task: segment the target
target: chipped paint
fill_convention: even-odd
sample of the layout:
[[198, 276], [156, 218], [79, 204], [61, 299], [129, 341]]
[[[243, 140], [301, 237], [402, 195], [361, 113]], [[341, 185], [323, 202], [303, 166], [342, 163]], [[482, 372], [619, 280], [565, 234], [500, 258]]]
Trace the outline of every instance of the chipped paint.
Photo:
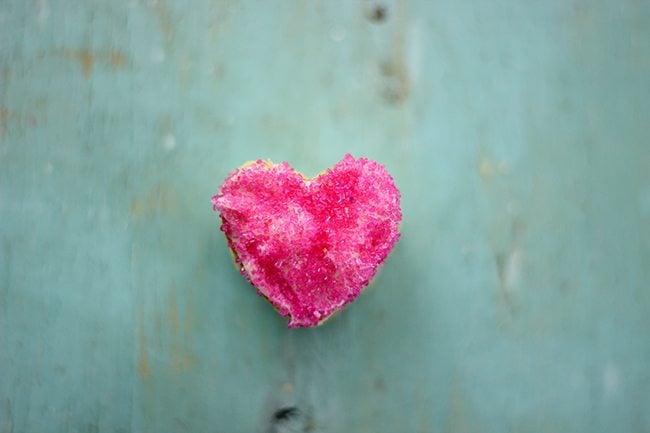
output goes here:
[[147, 5], [157, 19], [159, 26], [167, 41], [171, 41], [174, 37], [175, 30], [168, 6], [166, 0], [149, 0]]
[[169, 214], [175, 212], [178, 208], [178, 199], [175, 192], [166, 184], [160, 184], [154, 188], [142, 198], [137, 198], [132, 200], [129, 208], [131, 216], [138, 218], [149, 218], [158, 214]]
[[26, 128], [34, 129], [40, 125], [45, 124], [47, 119], [43, 115], [39, 114], [26, 113], [13, 110], [3, 106], [0, 106], [0, 137], [4, 136], [9, 132], [11, 128], [15, 128], [15, 130], [23, 130]]
[[60, 55], [65, 58], [77, 61], [79, 63], [82, 73], [85, 78], [90, 78], [97, 62], [110, 66], [112, 69], [116, 70], [125, 69], [127, 61], [126, 55], [120, 51], [111, 50], [109, 51], [93, 51], [85, 49], [66, 49], [58, 51]]

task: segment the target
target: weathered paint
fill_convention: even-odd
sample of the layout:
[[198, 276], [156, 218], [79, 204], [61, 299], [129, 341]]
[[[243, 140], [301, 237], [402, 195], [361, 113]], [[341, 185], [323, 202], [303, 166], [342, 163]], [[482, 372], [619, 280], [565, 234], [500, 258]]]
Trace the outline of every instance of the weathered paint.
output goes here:
[[[270, 2], [138, 0], [111, 2], [71, 0], [0, 1], [0, 432], [200, 432], [466, 432], [641, 432], [650, 430], [650, 159], [647, 114], [650, 110], [650, 9], [646, 1], [556, 0], [543, 2], [367, 1]], [[252, 158], [286, 161], [311, 176], [338, 161], [347, 151], [386, 164], [403, 194], [403, 237], [368, 292], [321, 328], [292, 330], [243, 280], [232, 264], [209, 199], [231, 169]]]

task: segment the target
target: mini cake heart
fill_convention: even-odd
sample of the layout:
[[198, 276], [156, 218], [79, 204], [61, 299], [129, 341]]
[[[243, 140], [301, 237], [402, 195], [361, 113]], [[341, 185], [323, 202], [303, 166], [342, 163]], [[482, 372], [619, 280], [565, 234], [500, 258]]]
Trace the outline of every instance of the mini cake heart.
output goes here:
[[213, 197], [214, 210], [220, 212], [223, 231], [241, 272], [282, 315], [290, 318], [289, 327], [308, 327], [317, 325], [355, 299], [370, 282], [399, 238], [399, 224], [401, 220], [400, 195], [391, 176], [382, 165], [365, 158], [356, 159], [348, 154], [332, 168], [314, 178], [306, 178], [285, 163], [277, 164], [260, 160], [246, 164], [230, 174], [220, 188], [220, 193]]

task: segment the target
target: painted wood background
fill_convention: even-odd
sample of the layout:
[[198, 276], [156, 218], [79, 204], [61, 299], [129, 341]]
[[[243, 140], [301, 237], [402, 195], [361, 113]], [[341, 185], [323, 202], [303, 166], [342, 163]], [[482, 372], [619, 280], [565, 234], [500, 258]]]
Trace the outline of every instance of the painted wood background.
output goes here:
[[[642, 0], [454, 1], [344, 1], [0, 0], [0, 432], [325, 432], [649, 432], [650, 423], [650, 3]], [[243, 280], [233, 267], [209, 199], [230, 170], [249, 159], [285, 160], [310, 175], [337, 162], [346, 152], [375, 159], [389, 167], [403, 193], [403, 237], [370, 290], [336, 318], [317, 330], [292, 330]]]

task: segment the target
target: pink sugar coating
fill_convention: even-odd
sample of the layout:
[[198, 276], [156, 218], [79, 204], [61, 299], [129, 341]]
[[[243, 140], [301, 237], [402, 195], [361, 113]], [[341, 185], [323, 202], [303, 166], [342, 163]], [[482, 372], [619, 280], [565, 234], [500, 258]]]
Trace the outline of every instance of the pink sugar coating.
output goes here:
[[400, 194], [392, 178], [383, 166], [371, 160], [347, 155], [341, 161], [316, 178], [306, 180], [285, 162], [274, 165], [260, 160], [231, 172], [220, 188], [220, 193], [212, 198], [214, 210], [220, 212], [222, 223], [221, 229], [225, 234], [243, 274], [276, 308], [280, 314], [290, 317], [289, 327], [306, 327], [315, 326], [356, 298], [369, 283], [399, 238], [399, 224], [401, 220]]

